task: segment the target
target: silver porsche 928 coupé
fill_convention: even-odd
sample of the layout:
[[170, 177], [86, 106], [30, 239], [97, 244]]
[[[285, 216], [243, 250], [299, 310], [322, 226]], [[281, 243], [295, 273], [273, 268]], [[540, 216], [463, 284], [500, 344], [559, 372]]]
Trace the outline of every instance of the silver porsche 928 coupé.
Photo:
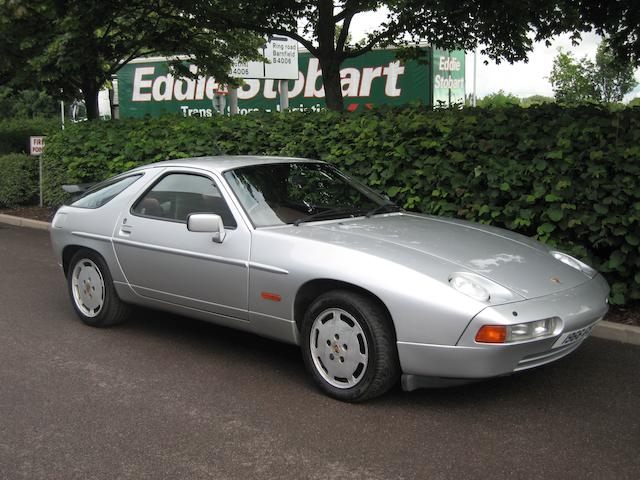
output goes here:
[[305, 365], [320, 389], [344, 401], [361, 401], [384, 393], [401, 378], [404, 389], [455, 383], [508, 374], [552, 362], [575, 350], [607, 311], [609, 287], [600, 274], [582, 262], [521, 235], [485, 225], [407, 212], [323, 161], [270, 157], [208, 157], [161, 162], [132, 170], [96, 185], [76, 201], [59, 209], [51, 226], [52, 245], [66, 276], [73, 307], [85, 324], [108, 327], [125, 319], [132, 304], [161, 309], [300, 345]]

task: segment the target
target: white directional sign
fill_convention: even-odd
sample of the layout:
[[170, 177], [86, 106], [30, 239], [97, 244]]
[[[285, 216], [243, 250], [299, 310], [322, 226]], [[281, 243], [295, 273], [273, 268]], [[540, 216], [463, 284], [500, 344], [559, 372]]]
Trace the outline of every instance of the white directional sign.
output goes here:
[[239, 62], [232, 67], [231, 76], [236, 78], [253, 79], [267, 79], [298, 80], [298, 45], [296, 41], [287, 37], [281, 36], [272, 36], [260, 51], [260, 54], [268, 60], [268, 62], [257, 61]]
[[250, 61], [246, 62], [236, 62], [233, 66], [231, 70], [231, 77], [235, 78], [252, 79], [264, 79], [264, 63], [257, 61]]

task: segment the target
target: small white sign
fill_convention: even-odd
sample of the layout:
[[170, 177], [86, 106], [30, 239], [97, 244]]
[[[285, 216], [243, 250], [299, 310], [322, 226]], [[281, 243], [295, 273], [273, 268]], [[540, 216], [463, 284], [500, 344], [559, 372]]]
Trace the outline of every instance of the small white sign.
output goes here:
[[249, 61], [247, 62], [238, 62], [234, 64], [231, 70], [231, 77], [235, 78], [252, 79], [264, 79], [264, 63], [257, 61]]
[[34, 156], [38, 156], [42, 155], [45, 145], [45, 136], [30, 136], [30, 155]]
[[283, 79], [298, 80], [298, 46], [297, 41], [281, 36], [273, 36], [266, 45], [264, 56], [271, 62], [265, 64], [265, 78], [270, 79]]
[[257, 61], [241, 62], [234, 64], [231, 71], [231, 76], [235, 78], [254, 79], [265, 79], [298, 80], [298, 46], [297, 41], [287, 37], [281, 36], [272, 36], [260, 51], [261, 55], [266, 58], [268, 62]]

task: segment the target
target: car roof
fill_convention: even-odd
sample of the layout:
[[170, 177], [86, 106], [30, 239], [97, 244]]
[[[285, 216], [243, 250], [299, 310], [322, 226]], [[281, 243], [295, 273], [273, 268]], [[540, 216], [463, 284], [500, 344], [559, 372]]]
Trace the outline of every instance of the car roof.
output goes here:
[[222, 155], [220, 156], [209, 156], [162, 161], [142, 166], [134, 170], [139, 170], [156, 167], [191, 167], [204, 169], [215, 172], [221, 172], [241, 167], [254, 165], [301, 162], [306, 163], [319, 163], [319, 160], [315, 160], [302, 158], [271, 156], [262, 156]]

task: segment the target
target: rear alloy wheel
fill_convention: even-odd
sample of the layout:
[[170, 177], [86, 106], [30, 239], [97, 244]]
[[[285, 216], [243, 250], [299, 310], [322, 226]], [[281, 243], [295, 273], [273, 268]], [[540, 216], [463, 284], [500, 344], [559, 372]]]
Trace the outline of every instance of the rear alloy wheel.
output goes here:
[[399, 365], [394, 333], [389, 319], [381, 307], [365, 296], [351, 291], [337, 290], [322, 295], [315, 300], [307, 311], [303, 321], [303, 356], [307, 367], [319, 387], [326, 393], [333, 397], [344, 401], [358, 402], [383, 394], [396, 383], [399, 375]]
[[74, 309], [83, 322], [92, 326], [110, 326], [124, 321], [130, 312], [130, 307], [119, 299], [115, 291], [110, 273], [102, 257], [95, 252], [83, 249], [77, 252], [70, 261], [67, 280], [70, 295]]

